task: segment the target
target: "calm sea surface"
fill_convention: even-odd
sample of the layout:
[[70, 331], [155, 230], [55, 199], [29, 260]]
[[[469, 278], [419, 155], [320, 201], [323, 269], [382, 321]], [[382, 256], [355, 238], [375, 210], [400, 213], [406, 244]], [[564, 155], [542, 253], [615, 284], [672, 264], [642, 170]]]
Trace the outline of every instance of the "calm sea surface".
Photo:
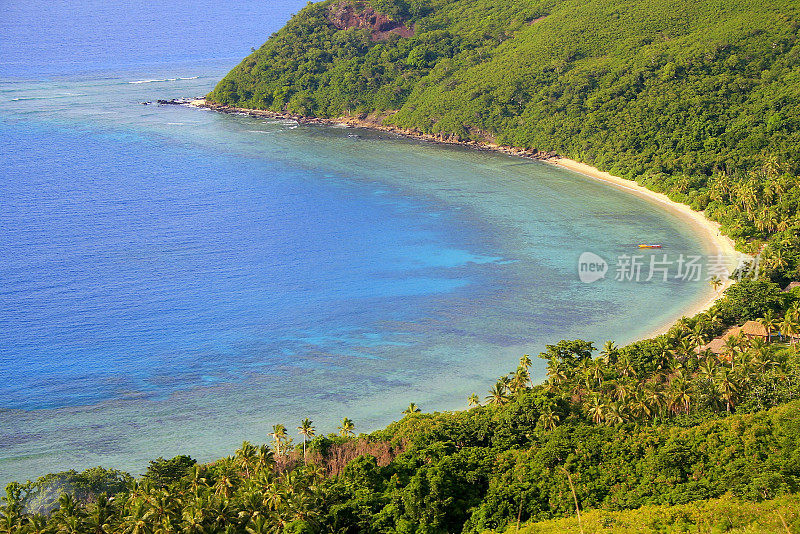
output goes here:
[[[682, 221], [641, 200], [569, 172], [497, 154], [438, 146], [364, 131], [224, 115], [183, 107], [140, 104], [162, 98], [202, 96], [253, 46], [258, 46], [306, 2], [238, 2], [234, 8], [210, 2], [56, 2], [7, 0], [0, 5], [0, 439], [0, 484], [58, 470], [103, 465], [141, 473], [150, 458], [186, 453], [205, 461], [230, 453], [245, 439], [263, 443], [274, 422], [294, 428], [302, 417], [312, 417], [321, 433], [333, 431], [342, 416], [354, 418], [358, 430], [369, 431], [394, 420], [411, 400], [426, 410], [459, 409], [473, 391], [483, 394], [498, 376], [514, 368], [519, 357], [565, 337], [626, 342], [680, 315], [680, 310], [710, 291], [704, 283], [581, 283], [577, 276], [577, 256], [589, 250], [611, 260], [642, 241], [664, 243], [670, 254], [702, 254], [704, 246]], [[534, 361], [534, 377], [543, 378], [543, 361]]]

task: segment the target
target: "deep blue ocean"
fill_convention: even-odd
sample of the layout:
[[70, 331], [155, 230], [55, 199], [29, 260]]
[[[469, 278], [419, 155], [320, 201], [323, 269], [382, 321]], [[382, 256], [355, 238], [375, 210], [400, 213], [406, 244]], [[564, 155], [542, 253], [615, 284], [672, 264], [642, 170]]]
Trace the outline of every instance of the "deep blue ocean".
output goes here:
[[[390, 423], [413, 400], [425, 410], [462, 409], [470, 392], [484, 394], [497, 377], [515, 368], [519, 357], [565, 337], [627, 342], [679, 316], [682, 309], [711, 292], [705, 283], [580, 283], [576, 259], [587, 250], [611, 259], [643, 241], [664, 243], [671, 253], [702, 254], [705, 246], [681, 220], [642, 200], [570, 172], [497, 154], [442, 146], [366, 131], [226, 115], [185, 107], [140, 104], [162, 98], [202, 96], [252, 48], [267, 40], [305, 1], [241, 2], [231, 6], [208, 2], [54, 2], [5, 0], [0, 6], [0, 466], [0, 484], [53, 471], [102, 465], [141, 473], [151, 458], [187, 453], [205, 462], [230, 453], [245, 439], [264, 443], [272, 424], [283, 423], [292, 430], [304, 416], [314, 419], [319, 433], [335, 431], [337, 421], [350, 416], [362, 432]], [[534, 358], [534, 376], [543, 379], [543, 362]]]

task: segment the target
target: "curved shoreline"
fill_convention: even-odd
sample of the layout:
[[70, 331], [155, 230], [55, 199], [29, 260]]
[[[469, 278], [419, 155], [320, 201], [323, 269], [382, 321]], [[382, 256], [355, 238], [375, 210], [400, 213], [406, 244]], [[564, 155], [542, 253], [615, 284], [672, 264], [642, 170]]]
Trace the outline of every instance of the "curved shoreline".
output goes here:
[[[464, 141], [421, 133], [413, 130], [384, 125], [381, 117], [368, 117], [364, 118], [344, 117], [333, 119], [300, 116], [294, 114], [242, 108], [208, 102], [204, 99], [187, 102], [189, 106], [231, 114], [247, 115], [259, 118], [282, 119], [294, 120], [301, 124], [336, 125], [343, 125], [393, 133], [405, 137], [439, 143], [464, 146], [482, 150], [489, 150], [505, 154], [534, 160], [568, 170], [628, 192], [642, 198], [683, 219], [704, 242], [712, 256], [721, 256], [731, 260], [737, 255], [734, 242], [728, 237], [721, 234], [719, 224], [705, 217], [704, 213], [693, 210], [687, 205], [673, 201], [667, 195], [653, 191], [631, 180], [615, 176], [591, 166], [553, 153], [503, 146], [492, 143], [472, 141]], [[685, 309], [681, 315], [637, 338], [642, 339], [652, 338], [666, 332], [682, 316], [693, 316], [709, 309], [722, 295], [724, 291], [734, 282], [728, 278], [710, 299], [706, 297]]]
[[[665, 194], [652, 191], [634, 181], [615, 176], [591, 166], [571, 159], [554, 156], [541, 161], [549, 164], [563, 168], [623, 190], [657, 205], [683, 219], [706, 243], [712, 256], [718, 255], [731, 259], [736, 256], [735, 245], [730, 238], [721, 234], [719, 224], [705, 217], [703, 213], [691, 209], [688, 205], [679, 203], [672, 200]], [[734, 282], [728, 278], [715, 294], [689, 307], [680, 315], [690, 317], [708, 310], [722, 295], [724, 291]], [[679, 316], [654, 329], [638, 339], [652, 338], [667, 332], [670, 328], [680, 317]]]

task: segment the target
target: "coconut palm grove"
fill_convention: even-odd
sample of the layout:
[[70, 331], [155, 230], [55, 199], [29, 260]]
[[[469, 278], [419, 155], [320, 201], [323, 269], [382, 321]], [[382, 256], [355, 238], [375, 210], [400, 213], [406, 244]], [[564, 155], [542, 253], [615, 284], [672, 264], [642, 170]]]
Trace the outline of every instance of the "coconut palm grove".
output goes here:
[[[380, 126], [393, 126], [455, 142], [485, 142], [567, 156], [639, 183], [706, 214], [753, 260], [730, 275], [734, 280], [719, 298], [706, 312], [682, 319], [662, 335], [620, 347], [612, 340], [564, 339], [537, 355], [520, 355], [518, 367], [464, 400], [463, 411], [430, 414], [412, 398], [398, 421], [372, 433], [359, 433], [359, 422], [344, 415], [336, 433], [324, 434], [301, 412], [294, 421], [277, 421], [262, 443], [245, 442], [228, 456], [203, 465], [189, 456], [153, 459], [142, 475], [103, 468], [49, 474], [37, 480], [8, 484], [0, 513], [0, 533], [204, 533], [705, 532], [800, 532], [800, 283], [800, 186], [800, 5], [793, 0], [696, 2], [688, 0], [327, 0], [309, 4], [217, 84], [206, 100], [221, 105], [318, 118], [351, 117]], [[537, 357], [547, 362], [545, 382], [531, 381], [530, 368]]]

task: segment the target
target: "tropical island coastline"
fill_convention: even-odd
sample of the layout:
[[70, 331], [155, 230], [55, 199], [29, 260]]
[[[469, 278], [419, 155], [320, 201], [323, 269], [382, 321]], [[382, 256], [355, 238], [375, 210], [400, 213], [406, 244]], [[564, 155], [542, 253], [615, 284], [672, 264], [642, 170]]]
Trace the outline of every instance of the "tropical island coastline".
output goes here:
[[197, 107], [312, 124], [344, 124], [537, 159], [606, 183], [680, 214], [714, 254], [736, 248], [753, 256], [763, 252], [763, 270], [739, 270], [740, 281], [720, 290], [705, 311], [683, 317], [661, 334], [620, 346], [610, 340], [562, 339], [537, 355], [546, 362], [547, 379], [541, 384], [532, 374], [533, 362], [527, 353], [483, 393], [469, 395], [462, 410], [429, 413], [412, 401], [398, 420], [376, 431], [358, 434], [358, 422], [344, 416], [336, 431], [323, 436], [300, 409], [291, 424], [276, 423], [262, 444], [245, 441], [232, 455], [204, 464], [184, 455], [153, 459], [141, 478], [107, 468], [57, 473], [8, 487], [1, 517], [8, 531], [196, 532], [318, 534], [331, 532], [429, 534], [611, 531], [616, 532], [800, 532], [800, 203], [798, 143], [800, 139], [800, 20], [795, 2], [780, 0], [768, 6], [733, 0], [708, 5], [687, 0], [655, 0], [517, 3], [494, 0], [327, 0], [311, 3], [230, 72]]
[[[182, 104], [201, 109], [206, 109], [222, 113], [278, 120], [288, 120], [307, 125], [346, 126], [390, 133], [401, 137], [446, 145], [461, 146], [477, 150], [486, 150], [535, 161], [565, 169], [630, 193], [680, 217], [702, 241], [708, 255], [723, 258], [730, 263], [732, 273], [741, 260], [734, 241], [722, 233], [720, 224], [706, 217], [704, 213], [694, 210], [688, 205], [672, 200], [665, 194], [648, 189], [635, 181], [616, 176], [587, 164], [549, 152], [500, 145], [482, 141], [468, 141], [429, 134], [413, 129], [407, 129], [385, 124], [382, 117], [363, 118], [347, 116], [335, 118], [304, 116], [283, 112], [236, 107], [217, 103], [203, 99], [194, 99], [187, 102], [177, 101]], [[656, 326], [637, 339], [648, 339], [666, 333], [681, 316], [691, 317], [708, 310], [736, 280], [727, 277], [719, 287], [714, 288], [714, 294], [710, 297], [704, 295], [687, 306], [682, 313], [667, 321]]]

